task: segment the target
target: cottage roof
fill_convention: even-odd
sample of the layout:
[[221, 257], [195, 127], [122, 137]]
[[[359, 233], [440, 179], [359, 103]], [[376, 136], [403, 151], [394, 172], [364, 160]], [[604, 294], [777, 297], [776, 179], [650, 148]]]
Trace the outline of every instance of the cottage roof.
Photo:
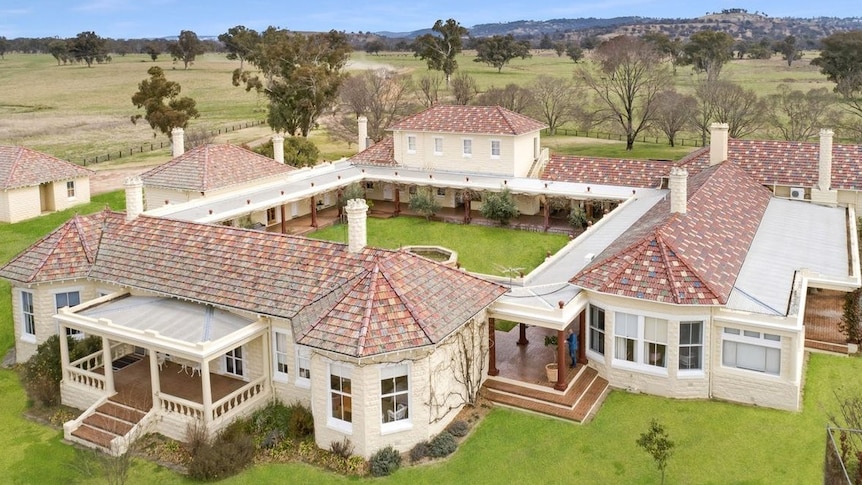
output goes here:
[[662, 177], [668, 174], [674, 162], [668, 160], [636, 160], [557, 155], [552, 155], [541, 177], [545, 180], [631, 187], [654, 188], [660, 187]]
[[[819, 143], [790, 141], [730, 139], [728, 143], [728, 159], [736, 161], [750, 176], [763, 185], [775, 185], [813, 187], [818, 182]], [[833, 144], [832, 157], [832, 189], [862, 190], [862, 171], [859, 166], [862, 161], [862, 145]], [[705, 147], [691, 154], [680, 162], [692, 174], [709, 167], [709, 147]]]
[[94, 173], [90, 170], [43, 153], [20, 146], [0, 146], [0, 190], [4, 190], [37, 185], [48, 182], [59, 181], [83, 177], [88, 177]]
[[379, 142], [374, 144], [350, 158], [351, 163], [363, 165], [392, 166], [398, 165], [394, 157], [394, 141], [392, 136], [388, 136]]
[[642, 299], [680, 304], [723, 304], [727, 301], [770, 199], [770, 192], [751, 178], [737, 165], [729, 161], [703, 170], [687, 182], [687, 213], [670, 213], [670, 202], [666, 199], [658, 203], [627, 231], [610, 245], [571, 280], [572, 284], [602, 292]]
[[402, 120], [391, 127], [391, 131], [414, 131], [448, 133], [480, 134], [495, 135], [518, 135], [538, 131], [546, 127], [546, 125], [528, 117], [498, 106], [436, 105]]
[[206, 144], [193, 149], [140, 175], [145, 186], [153, 186], [172, 189], [204, 192], [288, 173], [296, 169], [238, 146], [227, 144]]
[[0, 268], [0, 276], [23, 284], [86, 277], [152, 293], [207, 304], [220, 308], [291, 319], [296, 335], [312, 346], [360, 357], [437, 342], [506, 292], [503, 287], [410, 253], [369, 248], [356, 253], [348, 251], [347, 245], [293, 236], [144, 216], [126, 222], [123, 214], [107, 211], [91, 216], [74, 218]]

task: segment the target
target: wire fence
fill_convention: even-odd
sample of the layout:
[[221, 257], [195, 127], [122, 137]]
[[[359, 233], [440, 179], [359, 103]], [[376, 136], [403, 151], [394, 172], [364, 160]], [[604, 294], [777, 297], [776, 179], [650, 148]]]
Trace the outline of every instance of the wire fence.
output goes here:
[[[136, 146], [111, 152], [93, 157], [86, 157], [82, 159], [82, 165], [86, 166], [102, 162], [119, 159], [137, 154], [168, 148], [172, 145], [170, 141], [160, 141], [158, 142], [145, 143]], [[243, 122], [208, 131], [208, 136], [217, 136], [226, 133], [266, 124], [266, 120], [256, 120]]]
[[[623, 134], [595, 131], [561, 128], [556, 128], [556, 135], [574, 136], [612, 140], [625, 141], [625, 135]], [[664, 144], [668, 144], [667, 138], [663, 136], [647, 135], [641, 135], [635, 140], [645, 143]], [[699, 147], [703, 145], [701, 139], [674, 138], [675, 146], [690, 146]], [[549, 130], [545, 129], [541, 131], [543, 135], [549, 135]]]

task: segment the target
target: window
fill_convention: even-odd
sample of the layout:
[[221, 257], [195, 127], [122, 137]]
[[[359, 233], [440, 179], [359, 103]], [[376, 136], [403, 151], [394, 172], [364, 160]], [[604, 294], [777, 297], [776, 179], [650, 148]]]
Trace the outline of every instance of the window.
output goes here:
[[605, 351], [605, 313], [604, 309], [592, 305], [590, 306], [589, 323], [589, 349], [594, 352], [604, 355]]
[[462, 140], [463, 144], [463, 152], [462, 152], [464, 157], [471, 157], [472, 155], [472, 139], [464, 139]]
[[437, 188], [436, 191], [436, 195], [439, 197], [445, 197], [446, 193], [446, 189], [444, 188]]
[[278, 331], [273, 331], [273, 349], [275, 357], [274, 360], [275, 367], [274, 372], [275, 372], [274, 377], [280, 380], [286, 380], [288, 376], [288, 362], [287, 345], [288, 339], [286, 333]]
[[414, 135], [408, 135], [407, 138], [407, 149], [408, 153], [416, 153], [416, 136]]
[[225, 353], [225, 369], [226, 373], [242, 377], [244, 377], [244, 371], [245, 365], [243, 347], [238, 347]]
[[365, 183], [365, 189], [374, 189], [374, 182], [368, 181], [366, 182]]
[[443, 154], [443, 138], [441, 137], [435, 137], [434, 140], [434, 155], [438, 155], [439, 156]]
[[35, 323], [33, 299], [33, 294], [30, 292], [22, 291], [21, 293], [23, 332], [23, 336], [30, 336], [35, 338]]
[[403, 421], [409, 421], [409, 369], [407, 365], [385, 366], [381, 370], [381, 416], [383, 424], [392, 423]]
[[352, 398], [351, 375], [350, 369], [342, 365], [336, 364], [330, 364], [330, 418], [335, 421], [329, 423], [338, 427], [345, 428], [352, 431]]
[[408, 194], [411, 195], [415, 195], [417, 192], [417, 187], [415, 186], [410, 186], [408, 190]]
[[[80, 304], [80, 291], [69, 291], [71, 292], [55, 293], [55, 313], [58, 313], [61, 308], [68, 307], [72, 307]], [[82, 337], [82, 331], [66, 327], [66, 335]]]
[[67, 197], [71, 199], [71, 198], [75, 198], [76, 195], [75, 190], [75, 182], [73, 181], [67, 181], [66, 185], [67, 193]]
[[311, 360], [311, 350], [307, 347], [295, 345], [297, 362], [296, 363], [297, 374], [296, 383], [301, 386], [306, 387], [310, 386]]
[[276, 208], [272, 207], [273, 208], [268, 208], [266, 214], [267, 220], [267, 224], [273, 224], [277, 222], [277, 215]]
[[679, 357], [679, 370], [702, 370], [703, 341], [702, 334], [703, 326], [703, 322], [680, 322]]
[[741, 333], [739, 329], [731, 328], [725, 328], [723, 333], [722, 354], [722, 364], [727, 367], [731, 367], [780, 376], [781, 344], [781, 339], [779, 335], [749, 331], [745, 331]]
[[500, 158], [501, 150], [501, 142], [498, 140], [492, 140], [491, 143], [491, 158]]
[[615, 338], [614, 359], [624, 361], [650, 366], [667, 368], [667, 320], [631, 314], [615, 312]]

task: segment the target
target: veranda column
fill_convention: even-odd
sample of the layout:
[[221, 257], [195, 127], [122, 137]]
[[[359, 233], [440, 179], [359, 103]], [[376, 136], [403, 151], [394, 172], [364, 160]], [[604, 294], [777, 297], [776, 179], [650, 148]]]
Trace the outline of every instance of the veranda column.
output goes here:
[[496, 332], [495, 318], [488, 318], [489, 338], [489, 365], [488, 376], [495, 376], [500, 375], [496, 365], [496, 347], [495, 330]]
[[212, 421], [212, 404], [213, 406], [210, 373], [209, 360], [203, 359], [201, 367], [202, 402], [203, 408], [203, 423], [205, 427]]
[[113, 394], [115, 392], [114, 377], [113, 373], [110, 340], [106, 337], [102, 337], [103, 358], [106, 392]]
[[529, 344], [529, 342], [526, 336], [526, 331], [527, 325], [523, 323], [519, 323], [519, 340], [517, 341], [517, 345], [525, 345]]
[[550, 226], [549, 219], [550, 210], [549, 207], [549, 202], [547, 197], [543, 196], [542, 199], [544, 203], [543, 206], [544, 229], [545, 232], [547, 232]]
[[584, 364], [588, 362], [586, 358], [586, 309], [583, 309], [578, 318], [579, 322], [579, 333], [578, 337], [579, 341], [577, 358], [579, 363], [583, 363]]
[[151, 348], [149, 351], [149, 361], [152, 396], [152, 407], [156, 407], [159, 406], [158, 402], [160, 390], [160, 371], [158, 363], [158, 355], [156, 350]]
[[396, 216], [400, 215], [401, 210], [400, 209], [400, 191], [398, 186], [396, 184], [394, 191], [394, 206], [395, 204], [394, 215]]
[[317, 219], [317, 211], [315, 197], [311, 195], [310, 199], [311, 213], [311, 226], [315, 228], [319, 227], [318, 226]]
[[66, 327], [60, 322], [59, 329], [60, 343], [61, 365], [61, 374], [65, 376], [65, 371], [69, 364], [69, 358], [68, 339], [63, 337], [67, 336], [66, 335]]
[[557, 349], [558, 377], [557, 382], [554, 387], [557, 390], [562, 391], [566, 389], [567, 368], [566, 363], [566, 348], [565, 331], [560, 329], [557, 333]]
[[281, 204], [280, 208], [281, 222], [281, 233], [283, 234], [287, 234], [286, 217], [286, 211], [285, 204]]
[[463, 199], [464, 205], [464, 223], [469, 224], [471, 220], [470, 214], [471, 210], [471, 199], [469, 191], [465, 191]]

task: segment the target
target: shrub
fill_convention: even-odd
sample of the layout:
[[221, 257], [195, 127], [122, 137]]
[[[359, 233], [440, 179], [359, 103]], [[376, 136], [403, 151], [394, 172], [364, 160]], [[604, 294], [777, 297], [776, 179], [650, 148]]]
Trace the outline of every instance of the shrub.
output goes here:
[[586, 213], [582, 207], [578, 206], [574, 206], [569, 213], [568, 220], [569, 224], [575, 229], [579, 229], [584, 228], [587, 224], [587, 220]]
[[379, 450], [372, 455], [369, 461], [369, 466], [371, 474], [376, 477], [385, 476], [389, 475], [397, 470], [401, 464], [401, 454], [390, 445], [384, 448]]
[[441, 206], [437, 201], [436, 195], [432, 193], [432, 189], [429, 187], [418, 188], [415, 194], [411, 194], [409, 201], [409, 207], [411, 211], [413, 211], [429, 220], [435, 213], [439, 211]]
[[409, 455], [412, 463], [420, 461], [429, 455], [430, 447], [429, 442], [423, 440], [415, 445], [410, 451]]
[[190, 477], [199, 480], [212, 480], [221, 479], [238, 473], [252, 462], [254, 451], [253, 441], [250, 435], [246, 432], [244, 423], [237, 422], [227, 428], [212, 442], [204, 442], [200, 444], [189, 465], [188, 472]]
[[462, 420], [456, 420], [449, 425], [446, 429], [448, 433], [455, 437], [463, 437], [467, 435], [470, 429], [470, 427], [468, 423]]
[[302, 439], [308, 437], [313, 436], [314, 432], [314, 419], [310, 409], [298, 403], [294, 403], [288, 407], [289, 413], [288, 433], [291, 438]]
[[510, 220], [518, 217], [519, 213], [515, 200], [508, 188], [504, 188], [501, 192], [490, 192], [483, 195], [483, 200], [480, 212], [484, 218], [497, 221], [501, 226], [507, 224]]
[[[34, 402], [46, 406], [52, 406], [59, 403], [59, 385], [62, 375], [60, 352], [60, 336], [53, 335], [44, 342], [38, 346], [36, 353], [21, 367], [21, 379], [29, 399]], [[67, 336], [70, 362], [80, 358], [91, 354], [101, 349], [101, 338], [92, 336], [79, 340]]]
[[447, 456], [455, 451], [457, 447], [456, 441], [452, 434], [446, 431], [443, 431], [432, 439], [429, 445], [429, 456], [436, 458], [441, 458]]
[[291, 411], [290, 409], [278, 400], [274, 400], [265, 407], [254, 412], [250, 418], [248, 428], [250, 432], [261, 435], [267, 435], [275, 431], [285, 432], [289, 428]]
[[862, 343], [862, 311], [860, 311], [860, 298], [862, 298], [862, 289], [858, 289], [845, 295], [845, 299], [843, 317], [838, 326], [841, 331], [846, 335], [848, 343]]
[[330, 451], [337, 456], [346, 459], [350, 457], [353, 453], [354, 447], [351, 442], [346, 436], [340, 441], [335, 441], [331, 442], [330, 447]]

